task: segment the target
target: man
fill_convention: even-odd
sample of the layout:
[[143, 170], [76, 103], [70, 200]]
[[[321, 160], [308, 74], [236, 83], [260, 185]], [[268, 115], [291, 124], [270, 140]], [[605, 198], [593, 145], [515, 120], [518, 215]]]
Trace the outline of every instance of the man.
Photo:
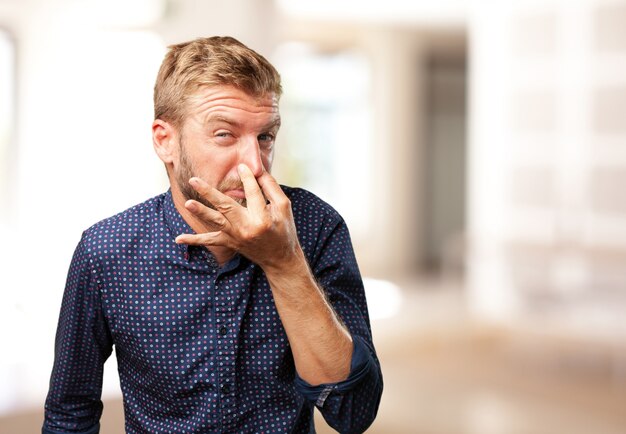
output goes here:
[[97, 224], [84, 232], [70, 266], [57, 333], [55, 359], [47, 400], [43, 433], [98, 433], [102, 404], [100, 400], [103, 365], [115, 345], [124, 404], [127, 433], [313, 433], [313, 407], [317, 407], [331, 426], [343, 433], [363, 432], [374, 420], [382, 392], [382, 376], [372, 343], [362, 283], [345, 223], [331, 207], [304, 190], [278, 186], [270, 172], [280, 119], [278, 101], [281, 94], [280, 76], [267, 60], [232, 38], [212, 37], [171, 46], [160, 69], [154, 92], [155, 114], [152, 130], [154, 149], [167, 168], [171, 190]]

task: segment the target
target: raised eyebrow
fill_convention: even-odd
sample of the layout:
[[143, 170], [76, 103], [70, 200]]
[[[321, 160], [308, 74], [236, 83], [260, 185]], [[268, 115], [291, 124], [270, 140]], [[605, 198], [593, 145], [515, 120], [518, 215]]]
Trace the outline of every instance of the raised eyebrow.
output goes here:
[[281, 125], [281, 118], [279, 117], [277, 117], [269, 123], [263, 128], [266, 130], [271, 130], [275, 128], [279, 128]]
[[206, 120], [207, 125], [214, 122], [221, 122], [226, 123], [235, 127], [241, 126], [240, 125], [240, 123], [232, 119], [230, 119], [221, 115], [210, 115]]
[[[242, 125], [240, 123], [232, 119], [230, 119], [221, 115], [211, 115], [207, 118], [206, 123], [207, 125], [213, 122], [223, 122], [233, 126], [238, 127]], [[277, 117], [266, 125], [264, 126], [263, 130], [270, 130], [275, 128], [279, 128], [281, 125], [281, 118]]]

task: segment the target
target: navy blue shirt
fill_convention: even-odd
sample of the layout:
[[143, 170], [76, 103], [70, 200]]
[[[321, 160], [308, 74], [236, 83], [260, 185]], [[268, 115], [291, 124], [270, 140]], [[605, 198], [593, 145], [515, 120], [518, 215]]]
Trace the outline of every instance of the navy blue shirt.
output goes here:
[[337, 212], [306, 190], [282, 187], [291, 202], [299, 239], [314, 275], [355, 341], [349, 379], [335, 384], [309, 385], [297, 375], [287, 337], [277, 312], [268, 282], [261, 268], [238, 254], [220, 268], [206, 248], [175, 244], [176, 235], [193, 232], [175, 208], [170, 191], [96, 224], [85, 231], [72, 259], [62, 304], [55, 346], [55, 360], [46, 402], [43, 433], [97, 433], [102, 410], [101, 395], [103, 366], [115, 346], [123, 398], [127, 433], [308, 433], [313, 431], [313, 407], [317, 407], [331, 426], [343, 433], [363, 432], [374, 420], [382, 392], [382, 377], [372, 340], [363, 286], [346, 225]]

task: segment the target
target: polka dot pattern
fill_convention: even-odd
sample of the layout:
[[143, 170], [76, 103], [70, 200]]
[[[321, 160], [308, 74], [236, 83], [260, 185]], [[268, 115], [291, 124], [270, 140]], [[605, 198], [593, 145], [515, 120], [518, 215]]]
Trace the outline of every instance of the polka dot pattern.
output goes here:
[[47, 400], [43, 433], [84, 432], [96, 429], [102, 412], [101, 395], [103, 365], [115, 347], [124, 404], [127, 433], [313, 433], [313, 409], [317, 406], [329, 423], [341, 432], [362, 432], [374, 419], [382, 391], [380, 367], [373, 348], [362, 283], [345, 223], [331, 207], [305, 190], [282, 187], [290, 199], [300, 241], [313, 270], [334, 307], [354, 337], [355, 344], [350, 377], [341, 383], [311, 387], [297, 377], [289, 344], [275, 307], [270, 287], [261, 269], [239, 254], [221, 268], [205, 248], [175, 244], [176, 235], [193, 232], [174, 207], [170, 191], [96, 224], [85, 232], [75, 252], [68, 275], [57, 331], [55, 359]]

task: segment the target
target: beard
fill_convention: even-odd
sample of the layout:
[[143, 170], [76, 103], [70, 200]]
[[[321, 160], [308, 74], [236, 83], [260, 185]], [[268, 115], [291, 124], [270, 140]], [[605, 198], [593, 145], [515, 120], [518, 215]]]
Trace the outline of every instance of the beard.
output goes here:
[[[189, 179], [193, 177], [201, 178], [197, 173], [193, 164], [190, 160], [188, 155], [185, 149], [183, 137], [180, 138], [180, 165], [179, 170], [175, 176], [176, 182], [179, 189], [186, 200], [192, 199], [214, 210], [215, 206], [199, 194], [189, 183]], [[237, 189], [243, 189], [243, 184], [239, 178], [231, 177], [223, 179], [216, 188], [221, 192]], [[247, 203], [245, 198], [241, 199], [237, 197], [236, 201], [241, 205], [245, 207]]]

